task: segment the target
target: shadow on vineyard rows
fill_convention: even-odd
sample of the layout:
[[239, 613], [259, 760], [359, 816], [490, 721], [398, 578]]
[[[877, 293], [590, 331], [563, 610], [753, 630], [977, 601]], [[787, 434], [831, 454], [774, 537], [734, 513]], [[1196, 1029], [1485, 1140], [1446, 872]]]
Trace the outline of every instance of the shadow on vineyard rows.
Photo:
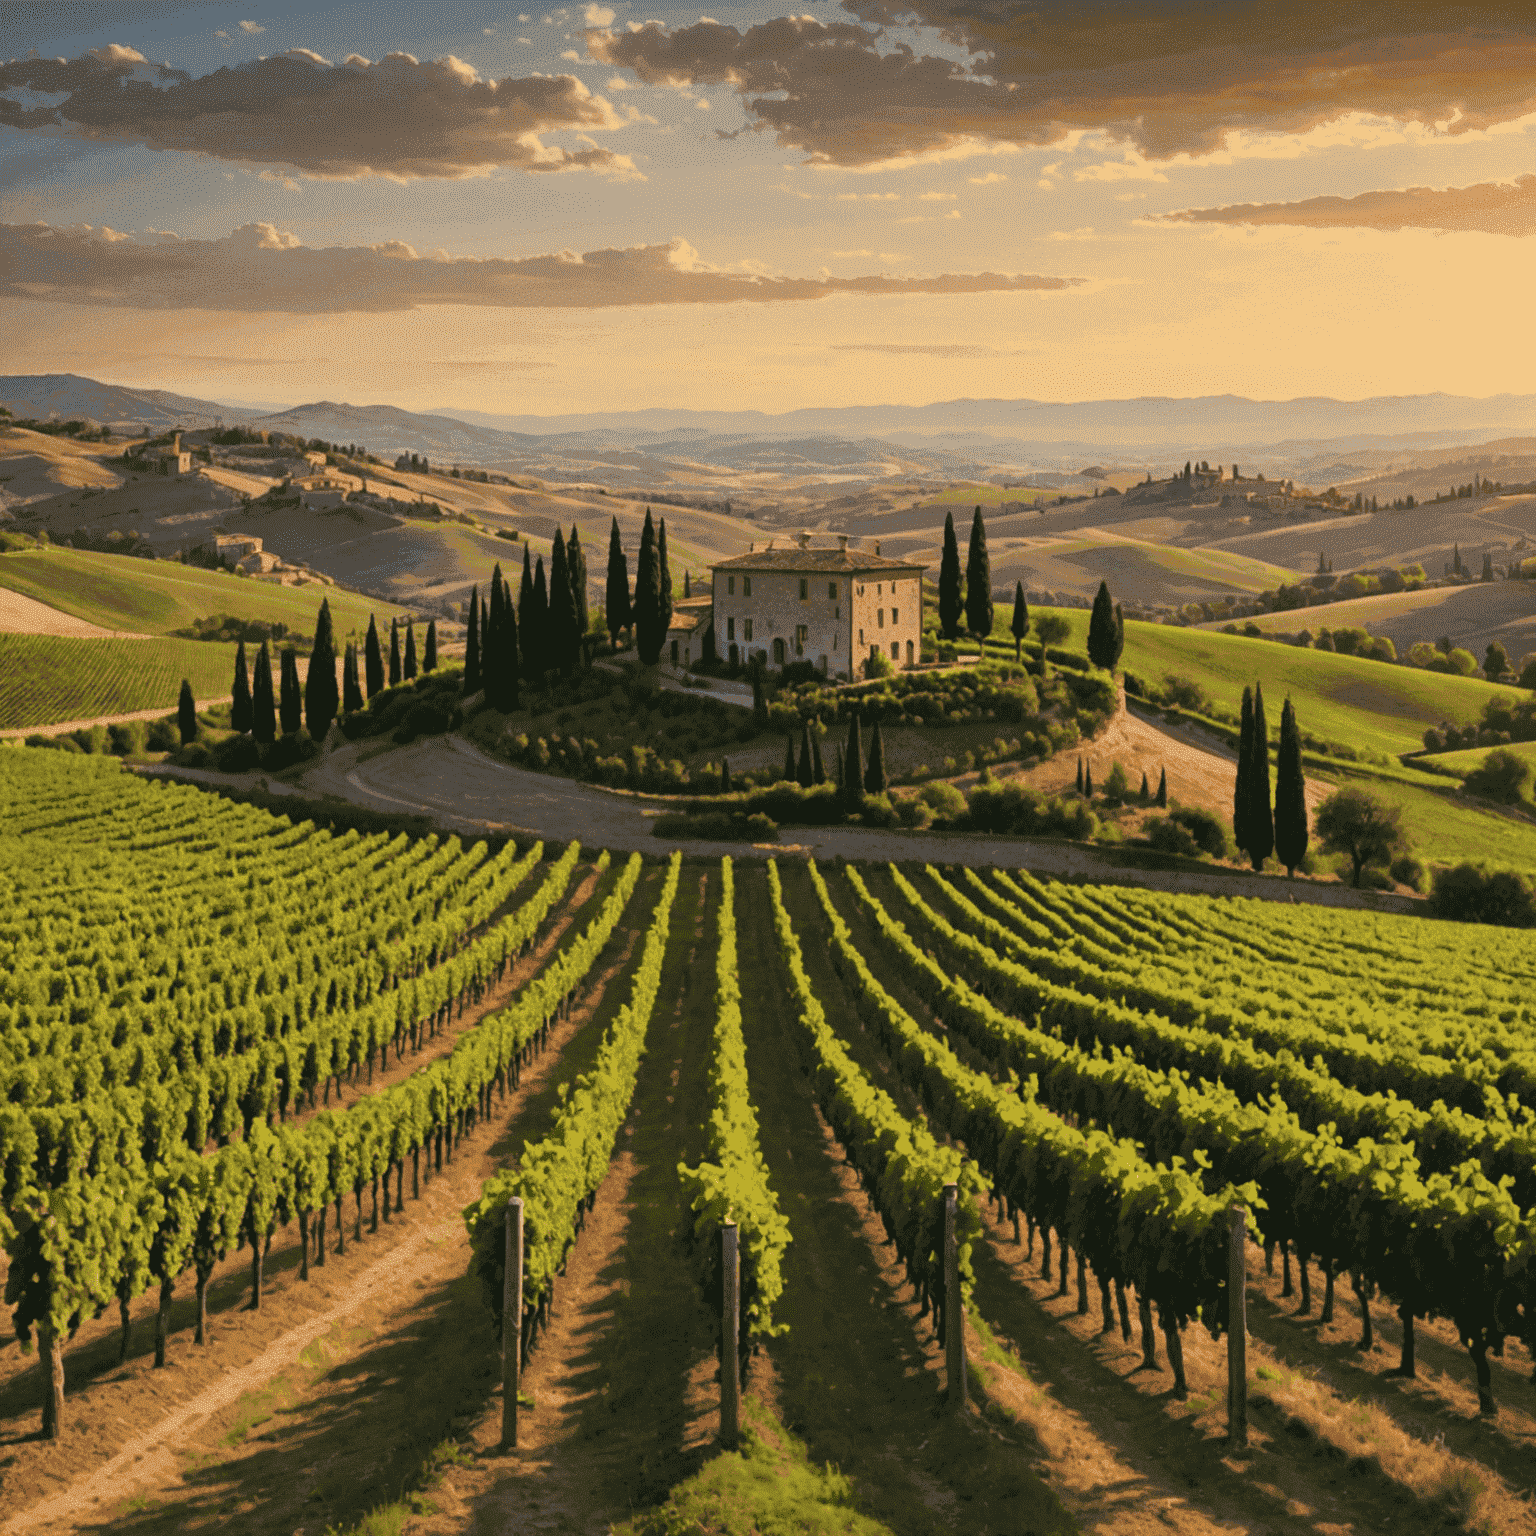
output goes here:
[[537, 1406], [521, 1416], [517, 1452], [499, 1454], [500, 1404], [482, 1418], [472, 1437], [479, 1463], [450, 1472], [434, 1500], [441, 1512], [421, 1527], [422, 1532], [607, 1531], [612, 1522], [652, 1507], [701, 1465], [719, 1433], [713, 1385], [715, 1323], [695, 1288], [686, 1246], [689, 1224], [676, 1173], [680, 1159], [696, 1160], [703, 1152], [713, 1020], [709, 962], [717, 935], [718, 866], [690, 867], [679, 886], [657, 1002], [631, 1108], [612, 1163], [556, 1288], [554, 1316], [523, 1375], [523, 1389]]
[[[438, 1172], [424, 1159], [422, 1196], [386, 1225], [356, 1241], [349, 1220], [345, 1253], [338, 1254], [333, 1229], [324, 1267], [312, 1263], [309, 1283], [297, 1282], [298, 1245], [273, 1246], [261, 1312], [245, 1311], [249, 1260], [230, 1264], [210, 1292], [210, 1345], [198, 1349], [184, 1330], [172, 1337], [168, 1372], [149, 1370], [149, 1327], [135, 1327], [136, 1349], [125, 1367], [115, 1367], [115, 1339], [95, 1385], [72, 1396], [65, 1417], [72, 1434], [60, 1443], [18, 1447], [37, 1464], [24, 1484], [7, 1468], [7, 1504], [28, 1503], [77, 1482], [71, 1506], [16, 1528], [173, 1532], [224, 1527], [318, 1533], [355, 1522], [381, 1502], [412, 1496], [485, 1403], [497, 1383], [496, 1340], [477, 1285], [468, 1275], [468, 1247], [460, 1212], [487, 1176], [548, 1128], [560, 1079], [591, 1064], [605, 1023], [622, 1001], [635, 960], [636, 912], [643, 915], [659, 875], [649, 873], [599, 957], [568, 1018], [553, 1024], [548, 1047], [526, 1067], [520, 1087]], [[541, 942], [577, 933], [595, 915], [613, 880], [587, 880]], [[121, 1478], [92, 1486], [89, 1473], [135, 1434], [146, 1437]], [[213, 1411], [162, 1437], [154, 1429], [169, 1414], [213, 1396]], [[315, 1336], [271, 1370], [272, 1355], [307, 1333]], [[35, 1369], [10, 1387], [34, 1386], [24, 1414], [35, 1415]]]
[[[782, 1420], [806, 1442], [812, 1461], [832, 1463], [857, 1480], [860, 1508], [898, 1532], [1050, 1532], [1072, 1529], [1072, 1520], [1041, 1481], [1031, 1440], [1004, 1423], [972, 1418], [962, 1425], [942, 1409], [942, 1356], [885, 1245], [885, 1235], [815, 1106], [805, 1075], [785, 972], [777, 955], [766, 874], [744, 864], [737, 875], [743, 996], [748, 1000], [748, 1046], [754, 1098], [765, 1128], [763, 1152], [793, 1235], [786, 1261], [785, 1290], [774, 1315], [789, 1328], [770, 1347]], [[808, 935], [805, 965], [831, 1020], [851, 1014], [818, 936]]]

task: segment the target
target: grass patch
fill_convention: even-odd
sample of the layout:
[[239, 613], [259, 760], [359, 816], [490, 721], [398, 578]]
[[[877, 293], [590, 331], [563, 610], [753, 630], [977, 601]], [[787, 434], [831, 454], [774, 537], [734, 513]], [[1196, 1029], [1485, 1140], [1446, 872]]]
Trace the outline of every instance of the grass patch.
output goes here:
[[778, 1422], [756, 1397], [749, 1395], [743, 1401], [743, 1428], [740, 1450], [721, 1453], [674, 1490], [664, 1504], [637, 1519], [614, 1527], [614, 1536], [690, 1536], [708, 1531], [709, 1536], [789, 1536], [890, 1536], [890, 1527], [858, 1511], [853, 1483], [833, 1465], [815, 1466], [803, 1443]]
[[337, 588], [312, 583], [298, 588], [165, 561], [54, 548], [15, 551], [0, 558], [0, 585], [103, 628], [165, 635], [221, 612], [242, 619], [283, 623], [291, 633], [311, 635], [322, 598], [329, 601], [337, 639], [365, 634], [371, 611], [386, 630], [394, 608]]

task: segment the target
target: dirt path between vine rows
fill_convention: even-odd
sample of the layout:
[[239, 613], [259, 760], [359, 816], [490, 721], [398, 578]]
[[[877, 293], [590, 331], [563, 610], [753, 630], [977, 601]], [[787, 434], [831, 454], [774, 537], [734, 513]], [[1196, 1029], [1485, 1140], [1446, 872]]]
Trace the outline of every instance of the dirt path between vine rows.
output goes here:
[[[210, 1287], [210, 1343], [191, 1344], [189, 1301], [183, 1298], [174, 1314], [166, 1371], [154, 1371], [148, 1317], [137, 1328], [128, 1364], [117, 1368], [115, 1327], [106, 1329], [94, 1352], [111, 1360], [65, 1400], [66, 1439], [50, 1445], [14, 1420], [0, 1446], [6, 1505], [25, 1505], [0, 1531], [88, 1529], [98, 1517], [115, 1529], [177, 1532], [249, 1516], [269, 1528], [272, 1505], [288, 1506], [284, 1530], [303, 1529], [306, 1515], [325, 1516], [313, 1530], [360, 1518], [371, 1504], [398, 1493], [400, 1482], [452, 1428], [466, 1391], [483, 1390], [495, 1344], [477, 1286], [467, 1281], [468, 1248], [461, 1210], [519, 1143], [524, 1130], [541, 1135], [553, 1102], [551, 1081], [573, 1049], [580, 1060], [591, 1020], [606, 1006], [609, 984], [630, 962], [643, 900], [622, 919], [570, 1016], [553, 1027], [550, 1046], [525, 1070], [521, 1087], [493, 1110], [492, 1137], [481, 1127], [439, 1173], [424, 1159], [422, 1196], [372, 1233], [364, 1201], [364, 1237], [357, 1241], [350, 1207], [343, 1252], [330, 1225], [324, 1264], [311, 1260], [310, 1282], [299, 1284], [296, 1231], [283, 1230], [268, 1257], [262, 1311], [247, 1311], [248, 1260], [228, 1263]], [[391, 1361], [390, 1387], [357, 1391], [356, 1367], [366, 1345]], [[410, 1427], [399, 1455], [377, 1455], [381, 1412]], [[431, 1338], [463, 1368], [435, 1381], [430, 1356], [414, 1358]], [[9, 1384], [8, 1397], [36, 1386], [35, 1369]], [[563, 928], [591, 916], [591, 897], [584, 908], [561, 913]], [[275, 1420], [281, 1428], [259, 1436], [250, 1432]], [[21, 1409], [35, 1421], [35, 1402]]]

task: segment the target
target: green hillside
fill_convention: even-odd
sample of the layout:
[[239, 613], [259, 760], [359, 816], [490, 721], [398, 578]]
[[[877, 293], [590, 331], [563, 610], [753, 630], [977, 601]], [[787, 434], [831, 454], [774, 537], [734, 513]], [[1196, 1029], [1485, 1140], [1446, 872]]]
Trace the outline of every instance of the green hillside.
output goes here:
[[174, 709], [183, 677], [189, 680], [198, 700], [227, 695], [233, 682], [235, 647], [218, 643], [177, 639], [102, 639], [0, 634], [0, 729], [7, 730], [156, 709]]
[[320, 601], [328, 597], [338, 637], [365, 632], [370, 611], [385, 625], [394, 608], [347, 591], [314, 583], [298, 587], [163, 561], [53, 548], [38, 548], [0, 554], [0, 585], [103, 628], [164, 635], [189, 627], [194, 620], [222, 613], [242, 619], [284, 623], [291, 632], [312, 635]]
[[[1238, 710], [1244, 685], [1263, 684], [1269, 723], [1276, 727], [1285, 695], [1292, 697], [1303, 730], [1318, 737], [1392, 755], [1420, 748], [1423, 729], [1444, 719], [1464, 724], [1478, 719], [1488, 698], [1512, 692], [1486, 682], [1243, 637], [1167, 625], [1127, 622], [1122, 667], [1154, 685], [1170, 674], [1192, 677], [1218, 702]], [[1059, 612], [1074, 626], [1069, 648], [1085, 649], [1089, 615], [1086, 610], [1049, 610]], [[994, 639], [1004, 640], [1011, 611], [999, 604], [995, 617]]]

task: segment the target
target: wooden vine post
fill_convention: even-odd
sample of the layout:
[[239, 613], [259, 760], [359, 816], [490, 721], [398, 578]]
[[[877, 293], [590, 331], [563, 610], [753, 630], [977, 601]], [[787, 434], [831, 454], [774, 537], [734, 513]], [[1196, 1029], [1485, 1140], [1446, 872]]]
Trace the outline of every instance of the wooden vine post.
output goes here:
[[959, 1278], [957, 1228], [957, 1185], [952, 1183], [944, 1186], [944, 1313], [946, 1356], [946, 1377], [948, 1404], [951, 1411], [964, 1414], [967, 1404], [967, 1383], [964, 1338], [964, 1311]]
[[505, 1222], [505, 1253], [502, 1334], [503, 1369], [503, 1419], [501, 1445], [502, 1450], [517, 1449], [522, 1334], [524, 1247], [524, 1204], [521, 1197], [513, 1196], [509, 1202]]
[[1246, 1449], [1248, 1441], [1246, 1347], [1246, 1212], [1241, 1206], [1234, 1206], [1229, 1209], [1228, 1346], [1228, 1384], [1227, 1403], [1228, 1443], [1230, 1449]]
[[728, 1220], [721, 1226], [722, 1309], [720, 1355], [721, 1402], [721, 1442], [728, 1449], [735, 1449], [739, 1443], [740, 1425], [739, 1340], [740, 1302], [739, 1228], [736, 1222]]

